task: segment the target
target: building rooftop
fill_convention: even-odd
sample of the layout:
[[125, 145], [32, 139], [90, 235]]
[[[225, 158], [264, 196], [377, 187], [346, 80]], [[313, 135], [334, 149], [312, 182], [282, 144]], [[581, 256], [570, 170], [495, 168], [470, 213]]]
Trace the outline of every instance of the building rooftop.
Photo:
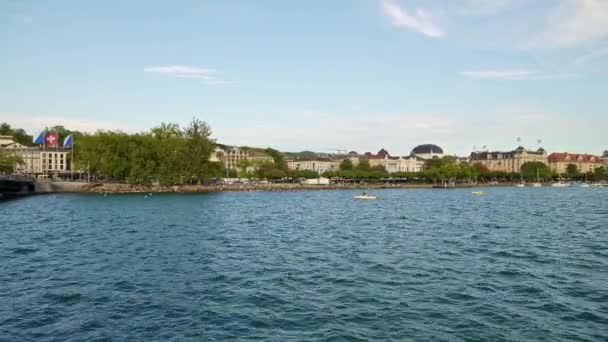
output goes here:
[[599, 162], [601, 157], [589, 154], [578, 154], [563, 152], [561, 153], [551, 153], [548, 157], [549, 161], [553, 162], [566, 161], [576, 161], [595, 162]]
[[411, 152], [413, 154], [442, 154], [444, 153], [441, 147], [438, 146], [433, 144], [423, 144], [415, 147]]

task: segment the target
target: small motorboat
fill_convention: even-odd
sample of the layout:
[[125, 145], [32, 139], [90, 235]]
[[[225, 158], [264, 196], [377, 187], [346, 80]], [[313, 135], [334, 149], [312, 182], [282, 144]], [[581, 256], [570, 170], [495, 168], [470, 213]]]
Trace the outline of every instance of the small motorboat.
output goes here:
[[473, 191], [472, 194], [475, 195], [479, 196], [484, 194], [484, 192], [482, 191]]
[[514, 186], [518, 187], [525, 187], [525, 183], [519, 183]]
[[532, 187], [542, 187], [542, 183], [536, 182], [532, 184]]
[[587, 183], [582, 183], [578, 186], [580, 187], [585, 188], [587, 188], [591, 186]]
[[356, 194], [353, 198], [355, 199], [368, 200], [373, 200], [377, 199], [377, 196], [368, 194], [365, 192], [362, 193], [357, 195]]

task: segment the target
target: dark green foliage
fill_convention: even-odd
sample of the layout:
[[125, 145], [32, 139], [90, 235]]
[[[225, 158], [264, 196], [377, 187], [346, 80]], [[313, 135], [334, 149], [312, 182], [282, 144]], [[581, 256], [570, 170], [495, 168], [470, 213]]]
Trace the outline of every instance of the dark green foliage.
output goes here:
[[365, 159], [361, 159], [363, 160], [359, 160], [359, 162], [356, 167], [356, 170], [366, 172], [371, 171], [371, 168], [369, 160]]
[[596, 180], [604, 180], [608, 179], [608, 171], [607, 171], [605, 166], [603, 166], [595, 168], [593, 175]]
[[525, 180], [537, 180], [537, 169], [538, 171], [538, 176], [542, 179], [548, 179], [552, 178], [553, 173], [549, 167], [545, 164], [541, 162], [525, 162], [521, 167], [521, 172]]
[[576, 178], [580, 176], [580, 174], [578, 170], [578, 167], [574, 164], [568, 164], [566, 168], [566, 176], [569, 178]]
[[27, 134], [23, 129], [17, 128], [13, 128], [7, 123], [2, 123], [0, 126], [0, 135], [8, 135], [12, 136], [14, 141], [22, 145], [27, 146], [31, 146], [33, 143], [33, 136]]
[[4, 153], [0, 151], [0, 173], [5, 174], [11, 174], [14, 172], [14, 168], [15, 164], [23, 163], [23, 160], [18, 157], [12, 155], [7, 153]]
[[425, 170], [423, 173], [426, 178], [430, 179], [443, 181], [460, 179], [461, 180], [470, 180], [479, 175], [479, 171], [470, 165], [462, 163], [458, 163], [456, 157], [444, 156], [446, 157], [432, 159], [425, 162]]
[[283, 154], [277, 150], [270, 148], [268, 148], [264, 151], [272, 158], [274, 162], [274, 168], [281, 170], [285, 172], [287, 171], [287, 164], [286, 162]]
[[345, 159], [340, 163], [339, 167], [341, 171], [353, 170], [354, 168], [354, 166], [351, 160], [349, 159]]
[[215, 145], [210, 137], [211, 131], [208, 125], [204, 122], [195, 118], [188, 127], [182, 129], [176, 124], [162, 124], [149, 132], [137, 134], [129, 134], [121, 132], [108, 132], [100, 131], [94, 134], [75, 134], [75, 146], [76, 168], [85, 171], [90, 169], [91, 173], [110, 180], [119, 181], [126, 181], [131, 184], [150, 185], [157, 182], [162, 185], [187, 184], [197, 184], [207, 179], [215, 177], [221, 177], [224, 170], [220, 163], [208, 161]]

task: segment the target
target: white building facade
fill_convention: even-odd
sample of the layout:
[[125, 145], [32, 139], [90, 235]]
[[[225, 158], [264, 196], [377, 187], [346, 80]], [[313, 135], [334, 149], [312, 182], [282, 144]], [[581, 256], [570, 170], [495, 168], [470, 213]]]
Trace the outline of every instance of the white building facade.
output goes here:
[[287, 162], [288, 168], [291, 170], [304, 170], [315, 171], [321, 175], [325, 172], [330, 171], [338, 171], [341, 161], [337, 160], [293, 160]]

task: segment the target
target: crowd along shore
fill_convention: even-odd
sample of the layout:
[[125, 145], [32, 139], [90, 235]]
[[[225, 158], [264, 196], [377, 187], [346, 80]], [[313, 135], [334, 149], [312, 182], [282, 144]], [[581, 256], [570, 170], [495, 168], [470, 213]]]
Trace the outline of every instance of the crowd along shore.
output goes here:
[[[205, 185], [192, 185], [170, 186], [166, 187], [162, 186], [150, 186], [150, 187], [116, 183], [105, 183], [103, 184], [89, 184], [82, 186], [79, 190], [66, 191], [71, 192], [100, 193], [105, 194], [114, 193], [118, 194], [125, 193], [188, 193], [229, 192], [264, 191], [301, 191], [324, 190], [353, 190], [376, 189], [421, 189], [444, 188], [439, 184], [420, 184], [416, 183], [404, 184], [394, 183], [372, 184], [341, 184], [319, 185], [310, 185], [294, 183], [245, 184]], [[502, 186], [514, 186], [516, 183], [502, 183], [498, 184], [484, 183], [470, 184], [472, 183], [458, 183], [453, 188], [491, 187]]]

